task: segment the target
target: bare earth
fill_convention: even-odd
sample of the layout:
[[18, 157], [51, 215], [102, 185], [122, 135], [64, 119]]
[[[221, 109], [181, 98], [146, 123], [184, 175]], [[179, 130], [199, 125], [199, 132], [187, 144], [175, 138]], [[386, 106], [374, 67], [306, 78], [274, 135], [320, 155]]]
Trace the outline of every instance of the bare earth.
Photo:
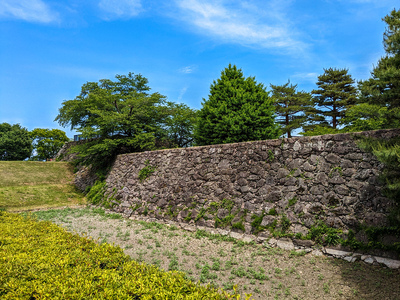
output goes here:
[[318, 257], [302, 252], [287, 251], [254, 244], [247, 244], [241, 241], [224, 241], [222, 236], [210, 236], [201, 231], [189, 232], [172, 225], [124, 219], [117, 219], [117, 214], [106, 216], [96, 213], [91, 209], [69, 209], [38, 212], [37, 216], [41, 219], [48, 219], [71, 231], [94, 239], [101, 243], [107, 242], [120, 247], [135, 260], [153, 264], [165, 270], [179, 270], [184, 272], [189, 279], [205, 284], [209, 283], [229, 291], [236, 285], [243, 296], [247, 293], [252, 293], [252, 299], [386, 299], [391, 300], [400, 299], [400, 270], [392, 270], [379, 266], [368, 265], [362, 262], [349, 263], [345, 261], [326, 257]]

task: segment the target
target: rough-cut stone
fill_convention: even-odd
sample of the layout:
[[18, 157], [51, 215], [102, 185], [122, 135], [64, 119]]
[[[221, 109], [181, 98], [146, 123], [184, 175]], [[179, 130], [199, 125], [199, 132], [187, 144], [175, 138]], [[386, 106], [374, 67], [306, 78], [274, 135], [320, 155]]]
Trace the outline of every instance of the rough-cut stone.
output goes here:
[[354, 163], [347, 159], [342, 159], [340, 163], [340, 167], [343, 169], [348, 168], [352, 168], [354, 167]]
[[357, 172], [354, 176], [354, 178], [359, 180], [364, 181], [368, 179], [371, 175], [371, 170], [369, 169], [362, 169], [358, 171]]
[[325, 189], [321, 186], [314, 186], [310, 189], [310, 193], [313, 195], [323, 195], [325, 193]]
[[275, 176], [279, 179], [280, 178], [284, 178], [289, 175], [289, 171], [287, 169], [281, 168], [278, 171], [277, 176]]
[[320, 214], [324, 211], [325, 207], [320, 203], [315, 203], [310, 205], [309, 205], [307, 209], [308, 212], [312, 214]]
[[364, 259], [362, 260], [365, 262], [371, 264], [375, 263], [376, 261], [375, 257], [371, 256], [369, 256]]
[[326, 185], [327, 187], [328, 183], [329, 178], [327, 174], [322, 172], [319, 172], [316, 176], [316, 182], [324, 185], [325, 187]]
[[184, 224], [182, 226], [183, 229], [191, 232], [195, 232], [196, 231], [196, 227]]
[[375, 260], [379, 263], [383, 264], [392, 269], [399, 269], [400, 267], [400, 262], [399, 260], [395, 260], [387, 258], [377, 257], [375, 255]]
[[237, 239], [242, 239], [244, 235], [239, 233], [234, 232], [230, 232], [229, 235], [231, 237]]
[[325, 252], [328, 254], [332, 255], [336, 257], [339, 257], [348, 255], [348, 252], [334, 249], [330, 248], [325, 248]]
[[349, 188], [347, 186], [343, 185], [337, 185], [334, 187], [334, 191], [341, 195], [348, 195], [349, 193]]
[[293, 242], [289, 239], [278, 239], [276, 243], [277, 247], [282, 248], [280, 249], [291, 250], [295, 249]]
[[342, 184], [346, 183], [346, 180], [342, 177], [338, 176], [334, 176], [336, 177], [329, 178], [328, 182], [332, 184]]
[[312, 251], [312, 255], [317, 256], [323, 256], [324, 255], [323, 252], [317, 249], [313, 249]]
[[313, 241], [309, 240], [304, 240], [294, 239], [293, 242], [295, 245], [305, 247], [310, 248], [316, 244]]
[[351, 256], [347, 256], [343, 258], [345, 260], [349, 262], [355, 262], [357, 259], [357, 257]]
[[254, 241], [255, 237], [250, 235], [244, 235], [242, 238], [243, 241], [249, 243], [253, 241]]
[[265, 217], [264, 215], [262, 222], [261, 221], [261, 226], [266, 226], [270, 225], [275, 221], [276, 217], [270, 215], [266, 215]]
[[325, 158], [327, 162], [334, 164], [338, 164], [341, 160], [341, 158], [337, 155], [333, 153], [329, 153]]
[[309, 172], [311, 172], [315, 170], [316, 168], [316, 167], [307, 162], [306, 161], [302, 167], [303, 170]]
[[311, 155], [309, 160], [312, 165], [315, 166], [319, 163], [320, 157], [318, 155], [312, 154]]
[[300, 141], [296, 141], [294, 144], [293, 149], [295, 151], [299, 151], [301, 148], [302, 147], [300, 143], [298, 142]]
[[229, 235], [229, 231], [221, 229], [218, 229], [218, 234], [225, 236]]

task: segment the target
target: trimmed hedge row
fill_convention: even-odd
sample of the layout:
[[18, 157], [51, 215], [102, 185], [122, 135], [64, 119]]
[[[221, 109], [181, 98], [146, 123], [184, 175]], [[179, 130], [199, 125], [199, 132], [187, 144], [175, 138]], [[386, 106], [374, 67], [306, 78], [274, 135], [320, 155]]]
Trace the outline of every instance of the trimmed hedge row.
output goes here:
[[96, 244], [93, 240], [70, 233], [50, 222], [37, 221], [32, 218], [0, 211], [0, 299], [136, 299], [230, 299], [239, 299], [239, 295], [231, 295], [224, 291], [218, 290], [208, 286], [204, 287], [185, 279], [184, 274], [176, 271], [164, 272], [154, 266], [137, 263], [124, 254], [122, 249], [108, 244]]

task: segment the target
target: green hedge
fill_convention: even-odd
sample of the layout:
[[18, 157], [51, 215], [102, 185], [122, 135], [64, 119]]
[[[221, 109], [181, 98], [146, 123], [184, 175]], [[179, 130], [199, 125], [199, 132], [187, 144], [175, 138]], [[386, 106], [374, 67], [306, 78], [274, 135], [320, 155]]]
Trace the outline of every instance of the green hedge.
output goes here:
[[137, 263], [124, 254], [122, 249], [108, 244], [96, 244], [93, 240], [70, 233], [50, 222], [37, 221], [32, 218], [0, 211], [0, 299], [128, 299], [239, 299], [238, 295], [230, 295], [224, 291], [214, 289], [208, 286], [201, 286], [185, 279], [184, 274], [176, 271], [164, 272], [154, 266]]

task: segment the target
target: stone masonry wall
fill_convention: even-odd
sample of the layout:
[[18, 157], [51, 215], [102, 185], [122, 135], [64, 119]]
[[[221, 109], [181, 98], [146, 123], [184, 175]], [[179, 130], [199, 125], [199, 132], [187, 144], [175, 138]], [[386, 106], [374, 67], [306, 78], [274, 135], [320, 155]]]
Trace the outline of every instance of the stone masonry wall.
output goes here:
[[[282, 139], [167, 150], [127, 154], [118, 156], [106, 181], [106, 194], [114, 205], [113, 210], [123, 213], [127, 216], [144, 214], [158, 219], [169, 220], [209, 227], [227, 228], [234, 231], [268, 237], [270, 228], [287, 232], [306, 234], [309, 228], [319, 219], [329, 226], [345, 230], [354, 229], [360, 223], [376, 226], [388, 226], [388, 214], [395, 204], [381, 194], [382, 187], [378, 181], [378, 177], [383, 167], [373, 155], [358, 148], [356, 144], [357, 136], [388, 138], [400, 135], [400, 129], [347, 134], [286, 138]], [[140, 174], [144, 176], [145, 171], [154, 168], [154, 173], [148, 172], [147, 178], [138, 179]]]

